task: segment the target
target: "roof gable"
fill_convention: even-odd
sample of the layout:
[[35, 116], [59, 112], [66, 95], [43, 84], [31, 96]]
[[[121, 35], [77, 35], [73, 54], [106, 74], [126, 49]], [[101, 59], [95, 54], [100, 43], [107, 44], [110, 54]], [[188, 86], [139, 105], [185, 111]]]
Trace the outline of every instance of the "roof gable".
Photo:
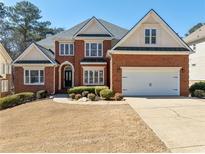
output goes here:
[[77, 36], [84, 37], [82, 36], [89, 37], [112, 37], [113, 35], [97, 18], [93, 17], [85, 23], [83, 27], [76, 32], [73, 37], [79, 37]]
[[1, 60], [7, 63], [11, 63], [12, 61], [11, 57], [10, 56], [6, 50], [0, 42], [0, 60]]
[[[175, 47], [179, 48], [179, 47], [183, 48], [187, 48], [187, 51], [191, 51], [191, 50], [187, 44], [182, 40], [166, 22], [153, 10], [150, 10], [138, 23], [133, 26], [133, 27], [112, 49], [113, 50], [120, 47], [148, 47], [146, 46], [155, 47]], [[157, 34], [159, 38], [159, 40], [157, 37], [157, 44], [153, 45], [146, 45], [144, 42], [144, 29], [146, 28], [154, 28], [157, 30]]]
[[[55, 64], [55, 61], [51, 58], [53, 57], [50, 57], [49, 53], [45, 53], [50, 51], [43, 51], [43, 49], [48, 50], [44, 48], [35, 43], [32, 43], [17, 59], [12, 63], [15, 63], [13, 64], [18, 63], [28, 64], [35, 63], [33, 64], [41, 62], [42, 63], [46, 63]], [[52, 54], [51, 52], [50, 54]]]

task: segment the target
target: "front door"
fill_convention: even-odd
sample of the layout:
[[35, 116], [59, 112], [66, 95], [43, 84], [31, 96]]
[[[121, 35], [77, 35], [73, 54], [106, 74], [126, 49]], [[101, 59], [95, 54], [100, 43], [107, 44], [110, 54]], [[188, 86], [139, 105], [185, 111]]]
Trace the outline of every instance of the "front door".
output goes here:
[[70, 87], [72, 87], [72, 70], [65, 70], [64, 79], [65, 85], [64, 83], [65, 87], [65, 88]]

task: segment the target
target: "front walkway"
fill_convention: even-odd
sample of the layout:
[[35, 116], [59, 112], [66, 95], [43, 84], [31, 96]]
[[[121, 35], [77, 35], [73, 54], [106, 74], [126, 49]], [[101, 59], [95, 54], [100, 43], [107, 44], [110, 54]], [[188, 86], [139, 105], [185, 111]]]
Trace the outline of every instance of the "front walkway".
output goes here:
[[205, 152], [205, 100], [199, 99], [192, 99], [179, 97], [177, 98], [128, 98], [127, 101], [130, 105], [141, 117], [158, 136], [167, 146], [172, 152]]

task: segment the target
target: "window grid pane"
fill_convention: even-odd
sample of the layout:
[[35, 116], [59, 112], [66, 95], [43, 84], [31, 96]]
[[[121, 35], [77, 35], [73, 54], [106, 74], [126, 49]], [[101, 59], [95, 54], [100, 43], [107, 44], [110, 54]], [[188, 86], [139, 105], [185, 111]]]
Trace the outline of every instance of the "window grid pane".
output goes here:
[[95, 71], [94, 78], [94, 83], [97, 84], [98, 84], [98, 71]]
[[97, 56], [97, 44], [95, 43], [91, 43], [91, 56]]
[[84, 77], [84, 81], [87, 85], [88, 83], [88, 71], [85, 71]]
[[64, 44], [61, 44], [60, 47], [61, 54], [64, 55]]
[[98, 56], [102, 56], [102, 44], [99, 43], [98, 46]]
[[100, 70], [99, 73], [99, 83], [102, 84], [103, 82], [103, 77], [104, 79], [103, 74], [103, 70]]
[[70, 55], [73, 55], [73, 44], [70, 44]]
[[68, 55], [69, 53], [69, 44], [65, 44], [65, 55]]
[[89, 71], [89, 83], [92, 84], [93, 82], [93, 71]]
[[88, 43], [86, 43], [86, 56], [91, 56], [89, 54], [90, 44]]

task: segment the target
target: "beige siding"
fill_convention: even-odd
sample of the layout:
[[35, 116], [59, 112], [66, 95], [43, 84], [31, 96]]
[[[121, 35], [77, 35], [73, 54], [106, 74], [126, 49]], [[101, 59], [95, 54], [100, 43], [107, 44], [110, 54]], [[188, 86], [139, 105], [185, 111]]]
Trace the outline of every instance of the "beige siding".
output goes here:
[[33, 46], [28, 53], [21, 58], [21, 60], [47, 60], [47, 59], [41, 52], [37, 51], [38, 49], [34, 46]]
[[[159, 21], [153, 17], [153, 14], [152, 14], [132, 33], [132, 35], [123, 42], [122, 43], [120, 46], [147, 46], [164, 47], [179, 47], [181, 46], [169, 32], [161, 25]], [[143, 42], [145, 42], [144, 37], [144, 30], [148, 28], [148, 29], [152, 29], [153, 28], [157, 30], [157, 43], [153, 45], [148, 45]]]
[[82, 34], [109, 34], [107, 30], [98, 22], [96, 21], [98, 20], [93, 20], [92, 22], [91, 20], [91, 24], [90, 22], [88, 26], [87, 24], [87, 26], [84, 30], [79, 33]]
[[[200, 80], [204, 80], [205, 82], [205, 42], [203, 42], [195, 44], [196, 49], [194, 51], [196, 52], [192, 54], [189, 56], [190, 63], [189, 61], [190, 67], [190, 80], [195, 80], [193, 81]], [[193, 45], [189, 46], [193, 49]]]

